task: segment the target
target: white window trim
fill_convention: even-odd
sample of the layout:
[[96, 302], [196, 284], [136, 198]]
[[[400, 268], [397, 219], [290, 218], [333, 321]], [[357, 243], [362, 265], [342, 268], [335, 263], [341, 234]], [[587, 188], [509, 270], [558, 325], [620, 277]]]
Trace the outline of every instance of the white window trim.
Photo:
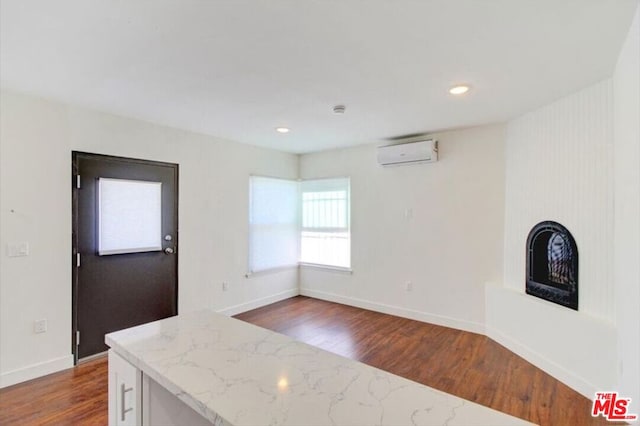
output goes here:
[[299, 263], [296, 264], [288, 265], [272, 268], [264, 269], [256, 271], [249, 271], [245, 274], [245, 278], [251, 278], [255, 276], [259, 276], [282, 272], [288, 270], [299, 269]]
[[303, 262], [299, 262], [299, 266], [305, 268], [319, 269], [348, 274], [353, 274], [353, 270], [350, 266], [349, 268], [345, 267], [336, 266], [320, 264], [311, 263]]
[[[300, 183], [311, 181], [318, 181], [343, 179], [348, 180], [348, 199], [346, 216], [347, 214], [347, 228], [349, 235], [349, 260], [350, 266], [352, 260], [351, 253], [352, 245], [351, 224], [352, 202], [351, 179], [351, 175], [340, 175], [338, 176], [331, 176], [315, 178], [298, 179]], [[351, 274], [353, 271], [351, 266], [347, 267], [324, 264], [319, 264], [301, 261], [298, 265], [305, 267], [320, 269], [330, 270], [338, 272], [343, 272]], [[301, 232], [327, 232], [344, 231], [346, 228], [320, 228], [310, 227], [306, 228], [302, 226], [302, 203], [301, 201], [300, 212], [300, 220], [299, 218]], [[302, 195], [302, 184], [300, 187], [300, 195]]]
[[[353, 274], [352, 266], [346, 267], [323, 264], [319, 264], [299, 261], [297, 264], [287, 265], [255, 271], [248, 270], [245, 274], [245, 278], [249, 279], [255, 276], [260, 276], [269, 274], [282, 272], [288, 270], [304, 268], [316, 269], [345, 274]], [[249, 174], [250, 178], [255, 177], [284, 180], [289, 181], [297, 180], [299, 184], [305, 181], [316, 181], [336, 179], [349, 179], [349, 195], [347, 207], [348, 211], [347, 215], [349, 226], [348, 226], [350, 245], [352, 244], [351, 235], [351, 176], [346, 175], [317, 178], [301, 179], [292, 179], [281, 177], [265, 175]], [[327, 228], [321, 228], [321, 231], [316, 228], [302, 228], [302, 209], [299, 208], [298, 217], [298, 226], [300, 232], [325, 232]], [[298, 190], [301, 197], [302, 192], [300, 184]], [[344, 228], [337, 228], [334, 230], [341, 230]]]

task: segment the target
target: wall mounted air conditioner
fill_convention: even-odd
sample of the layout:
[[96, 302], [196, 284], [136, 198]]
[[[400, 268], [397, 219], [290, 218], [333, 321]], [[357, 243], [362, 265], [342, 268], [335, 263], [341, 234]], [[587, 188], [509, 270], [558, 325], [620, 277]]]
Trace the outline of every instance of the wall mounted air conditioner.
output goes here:
[[438, 161], [437, 141], [431, 139], [399, 144], [377, 147], [377, 159], [379, 164], [383, 166], [426, 163]]

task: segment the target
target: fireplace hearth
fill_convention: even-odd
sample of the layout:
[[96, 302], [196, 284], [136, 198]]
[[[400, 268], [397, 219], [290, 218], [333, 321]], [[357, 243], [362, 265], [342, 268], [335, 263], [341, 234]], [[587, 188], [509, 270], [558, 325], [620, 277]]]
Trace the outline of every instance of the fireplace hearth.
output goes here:
[[533, 227], [527, 238], [526, 287], [526, 293], [536, 297], [574, 309], [578, 311], [578, 252], [576, 242], [567, 228], [557, 222], [549, 221], [544, 221]]

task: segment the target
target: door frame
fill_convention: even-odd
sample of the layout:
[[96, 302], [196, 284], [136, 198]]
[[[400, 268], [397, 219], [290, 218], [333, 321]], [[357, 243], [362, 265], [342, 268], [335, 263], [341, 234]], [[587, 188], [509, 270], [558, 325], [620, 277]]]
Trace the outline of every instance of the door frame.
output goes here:
[[[71, 348], [75, 366], [78, 362], [78, 347], [77, 343], [78, 319], [78, 269], [77, 265], [78, 229], [78, 181], [79, 161], [82, 159], [88, 159], [112, 161], [117, 161], [123, 163], [169, 167], [175, 169], [175, 182], [174, 180], [175, 191], [174, 206], [176, 227], [175, 238], [176, 255], [179, 251], [179, 165], [175, 163], [164, 162], [92, 153], [72, 150], [72, 174], [71, 178], [72, 196], [72, 254], [71, 258], [72, 278], [72, 313]], [[175, 312], [178, 313], [178, 279], [179, 277], [178, 270], [179, 256], [176, 257], [175, 286]]]

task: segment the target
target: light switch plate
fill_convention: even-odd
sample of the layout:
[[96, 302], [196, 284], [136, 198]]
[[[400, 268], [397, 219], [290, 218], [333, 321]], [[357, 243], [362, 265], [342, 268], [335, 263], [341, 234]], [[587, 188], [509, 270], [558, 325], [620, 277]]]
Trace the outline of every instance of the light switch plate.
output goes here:
[[47, 321], [46, 319], [42, 319], [40, 320], [36, 320], [34, 323], [34, 332], [37, 333], [43, 333], [47, 331]]
[[7, 253], [8, 257], [14, 257], [29, 256], [29, 242], [19, 242], [17, 243], [11, 243], [7, 245]]

